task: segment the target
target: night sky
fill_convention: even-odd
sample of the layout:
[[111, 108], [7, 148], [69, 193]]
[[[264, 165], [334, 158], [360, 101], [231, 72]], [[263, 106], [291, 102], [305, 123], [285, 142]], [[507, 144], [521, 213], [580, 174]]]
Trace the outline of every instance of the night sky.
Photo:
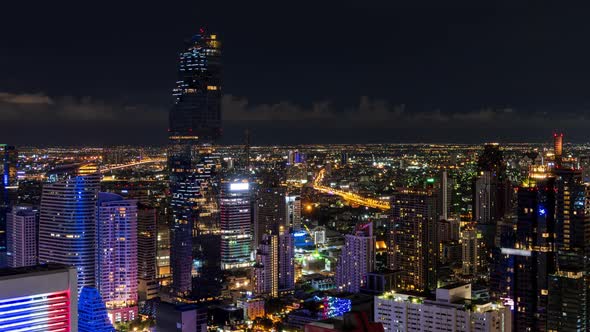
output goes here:
[[580, 7], [513, 1], [486, 6], [477, 1], [454, 2], [392, 1], [140, 1], [77, 1], [13, 1], [1, 4], [0, 19], [0, 142], [18, 145], [87, 144], [166, 144], [167, 114], [176, 77], [176, 56], [186, 39], [203, 27], [210, 32], [216, 32], [223, 43], [224, 79], [224, 143], [241, 143], [244, 130], [250, 128], [253, 144], [421, 142], [545, 141], [554, 129], [563, 130], [570, 141], [590, 141], [590, 4]]

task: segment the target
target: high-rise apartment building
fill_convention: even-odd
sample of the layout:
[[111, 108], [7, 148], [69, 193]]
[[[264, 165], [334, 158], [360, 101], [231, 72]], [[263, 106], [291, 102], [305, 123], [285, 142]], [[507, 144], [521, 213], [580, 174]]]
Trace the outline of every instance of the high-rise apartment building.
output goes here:
[[475, 225], [468, 225], [461, 233], [462, 257], [462, 274], [468, 276], [482, 276], [487, 277], [487, 271], [484, 242], [482, 234], [475, 227]]
[[286, 223], [287, 213], [287, 208], [285, 188], [283, 187], [262, 187], [257, 191], [257, 195], [254, 207], [254, 245], [256, 248], [265, 234], [278, 234], [279, 227], [284, 227]]
[[76, 267], [78, 274], [78, 288], [95, 285], [95, 267], [96, 243], [95, 239], [96, 227], [96, 205], [100, 182], [100, 176], [96, 165], [86, 164], [59, 167], [48, 173], [48, 183], [43, 185], [41, 201], [39, 229], [39, 261], [60, 263]]
[[294, 236], [290, 229], [282, 226], [279, 230], [278, 240], [279, 248], [279, 292], [289, 292], [295, 290], [295, 282], [294, 241]]
[[50, 331], [78, 332], [77, 291], [76, 268], [59, 264], [49, 264], [26, 267], [0, 269], [0, 331], [29, 331], [33, 332]]
[[437, 197], [432, 192], [406, 189], [393, 194], [391, 198], [391, 218], [389, 222], [388, 237], [388, 265], [390, 269], [402, 271], [398, 280], [400, 289], [418, 291], [435, 290], [437, 283], [436, 271], [439, 252], [436, 226], [437, 216]]
[[14, 206], [11, 211], [7, 215], [8, 265], [13, 268], [27, 266], [32, 266], [37, 264], [37, 228], [39, 215], [38, 211], [31, 207], [21, 206]]
[[375, 269], [375, 242], [376, 238], [373, 234], [372, 223], [369, 223], [358, 226], [354, 234], [347, 234], [345, 237], [345, 243], [342, 249], [336, 268], [336, 287], [341, 291], [356, 293], [359, 292], [366, 282], [367, 274]]
[[179, 53], [178, 78], [173, 93], [175, 100], [169, 114], [169, 135], [168, 166], [170, 174], [171, 207], [172, 213], [171, 236], [171, 256], [172, 286], [175, 292], [180, 295], [189, 293], [192, 288], [193, 244], [193, 231], [200, 228], [194, 226], [202, 222], [198, 217], [208, 217], [211, 213], [206, 205], [216, 202], [205, 195], [212, 186], [206, 184], [212, 180], [212, 168], [209, 162], [212, 153], [206, 145], [213, 143], [221, 134], [221, 45], [216, 35], [206, 33], [202, 30], [187, 41], [184, 49]]
[[124, 199], [121, 195], [100, 192], [98, 196], [97, 206], [96, 253], [96, 286], [107, 308], [109, 317], [112, 323], [116, 323], [134, 320], [137, 316], [138, 284], [137, 245], [137, 201]]
[[511, 197], [511, 186], [506, 175], [506, 167], [502, 151], [498, 143], [489, 143], [484, 145], [484, 149], [477, 161], [477, 167], [478, 175], [475, 181], [475, 188], [473, 202], [473, 219], [481, 224], [494, 224], [499, 220], [504, 217], [511, 207], [510, 203]]
[[8, 263], [7, 256], [7, 240], [6, 219], [11, 207], [15, 203], [17, 196], [17, 191], [18, 187], [17, 180], [17, 171], [18, 153], [14, 146], [10, 146], [5, 144], [0, 144], [0, 268], [6, 267]]
[[157, 209], [146, 205], [138, 204], [137, 231], [137, 243], [138, 287], [138, 295], [140, 300], [148, 300], [157, 297], [158, 293], [158, 286], [156, 268], [157, 242]]
[[301, 204], [301, 197], [298, 195], [291, 195], [286, 196], [287, 208], [287, 227], [292, 229], [294, 233], [295, 232], [300, 231], [302, 227], [301, 220], [302, 205]]
[[267, 295], [273, 297], [278, 297], [279, 293], [279, 239], [277, 235], [264, 234], [258, 246], [258, 249], [256, 253], [256, 262], [254, 266], [254, 292], [258, 295]]
[[245, 180], [222, 181], [220, 196], [220, 217], [221, 239], [221, 269], [226, 270], [248, 267], [252, 264], [251, 258], [252, 244], [251, 223], [250, 184]]

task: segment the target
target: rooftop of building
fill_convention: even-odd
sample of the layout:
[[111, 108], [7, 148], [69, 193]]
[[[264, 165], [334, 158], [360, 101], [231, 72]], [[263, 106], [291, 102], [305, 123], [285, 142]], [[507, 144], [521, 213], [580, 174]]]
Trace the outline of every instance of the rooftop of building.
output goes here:
[[11, 278], [17, 276], [21, 276], [25, 274], [45, 274], [59, 272], [64, 272], [74, 268], [67, 265], [56, 263], [47, 263], [33, 266], [22, 267], [14, 268], [4, 268], [0, 269], [0, 279], [7, 278]]

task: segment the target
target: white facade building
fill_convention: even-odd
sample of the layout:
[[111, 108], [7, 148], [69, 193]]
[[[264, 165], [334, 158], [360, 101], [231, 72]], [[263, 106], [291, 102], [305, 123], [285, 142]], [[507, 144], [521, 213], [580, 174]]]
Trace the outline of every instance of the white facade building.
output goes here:
[[510, 309], [500, 304], [488, 302], [471, 301], [471, 284], [462, 284], [436, 289], [436, 300], [429, 300], [423, 297], [406, 294], [390, 293], [375, 297], [374, 307], [375, 321], [383, 324], [385, 331], [412, 332], [431, 332], [442, 331], [465, 332], [512, 332], [511, 315]]

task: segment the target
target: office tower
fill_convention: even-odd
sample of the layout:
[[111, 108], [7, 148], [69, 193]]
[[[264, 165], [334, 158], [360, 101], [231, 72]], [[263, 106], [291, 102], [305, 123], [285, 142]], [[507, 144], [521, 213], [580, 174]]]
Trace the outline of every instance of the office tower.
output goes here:
[[80, 291], [78, 307], [78, 332], [114, 332], [115, 330], [109, 320], [106, 307], [97, 289], [92, 287], [85, 286]]
[[221, 59], [221, 44], [216, 35], [206, 33], [202, 28], [199, 33], [187, 40], [184, 49], [178, 54], [178, 77], [173, 94], [175, 101], [169, 115], [170, 126], [169, 131], [171, 136], [195, 137], [201, 143], [214, 141], [221, 136], [221, 98], [222, 94]]
[[345, 237], [345, 243], [342, 249], [336, 268], [336, 286], [341, 291], [356, 293], [360, 291], [366, 281], [366, 277], [368, 273], [374, 271], [375, 267], [375, 242], [376, 238], [373, 234], [372, 223], [357, 226], [356, 234], [347, 234]]
[[0, 144], [0, 268], [6, 267], [8, 263], [7, 258], [6, 218], [12, 205], [16, 202], [18, 185], [17, 182], [17, 170], [18, 154], [14, 146], [10, 146], [5, 144]]
[[264, 234], [262, 240], [260, 241], [256, 255], [256, 262], [254, 266], [254, 290], [256, 295], [267, 295], [273, 297], [278, 297], [279, 293], [279, 239], [277, 235]]
[[474, 211], [473, 216], [474, 220], [481, 224], [494, 224], [505, 215], [510, 208], [511, 192], [511, 186], [506, 174], [506, 168], [502, 151], [497, 143], [489, 143], [484, 146], [484, 150], [478, 159], [477, 166], [478, 175], [475, 181], [475, 186], [473, 202], [474, 202]]
[[265, 234], [278, 234], [279, 227], [285, 226], [287, 216], [287, 207], [285, 191], [285, 187], [263, 187], [258, 190], [256, 200], [254, 207], [254, 246], [256, 247], [260, 242]]
[[462, 271], [463, 275], [476, 276], [476, 277], [482, 275], [486, 278], [488, 274], [487, 270], [485, 254], [485, 247], [481, 232], [476, 229], [474, 225], [468, 225], [461, 233], [462, 255]]
[[557, 167], [561, 166], [563, 149], [563, 133], [554, 133], [553, 136], [553, 150], [555, 159], [555, 163]]
[[475, 184], [474, 216], [474, 218], [478, 223], [485, 224], [493, 224], [497, 219], [496, 212], [497, 196], [496, 183], [493, 182], [492, 177], [492, 173], [488, 171], [482, 171], [476, 179]]
[[171, 284], [170, 249], [170, 245], [171, 241], [170, 236], [170, 230], [169, 225], [164, 222], [160, 223], [157, 223], [158, 232], [157, 233], [157, 250], [156, 255], [157, 277], [158, 282], [160, 286], [166, 286]]
[[96, 206], [97, 196], [100, 184], [100, 175], [95, 164], [65, 166], [57, 168], [47, 174], [49, 182], [43, 185], [41, 201], [39, 229], [39, 262], [53, 262], [76, 266], [78, 273], [78, 288], [95, 285], [95, 259]]
[[138, 280], [137, 247], [137, 200], [126, 200], [121, 196], [115, 194], [102, 192], [98, 194], [96, 243], [97, 247], [96, 270], [96, 286], [107, 308], [110, 321], [116, 323], [134, 320], [137, 316], [137, 295]]
[[548, 277], [556, 272], [555, 232], [556, 198], [556, 188], [554, 176], [539, 180], [536, 184], [529, 187], [521, 187], [518, 191], [518, 207], [516, 224], [510, 226], [507, 231], [501, 233], [499, 252], [496, 252], [495, 269], [491, 282], [491, 290], [493, 297], [500, 299], [514, 307], [513, 312], [514, 331], [547, 331]]
[[302, 229], [301, 221], [301, 214], [302, 210], [301, 201], [301, 196], [291, 194], [285, 197], [287, 206], [287, 227], [292, 229], [294, 233]]
[[32, 266], [37, 264], [37, 237], [38, 211], [31, 207], [19, 206], [13, 206], [12, 211], [7, 214], [7, 233], [8, 255], [8, 266], [14, 268], [28, 266]]
[[447, 220], [451, 212], [451, 206], [453, 190], [453, 183], [454, 183], [453, 179], [449, 178], [448, 173], [445, 169], [440, 176], [440, 188], [439, 197], [441, 201], [440, 204], [440, 219]]
[[137, 245], [138, 285], [138, 296], [139, 300], [149, 300], [158, 296], [158, 286], [156, 268], [157, 242], [157, 210], [149, 205], [138, 204], [137, 231]]
[[226, 270], [248, 267], [252, 263], [250, 259], [252, 242], [251, 223], [250, 184], [245, 180], [234, 180], [230, 181], [223, 181], [221, 186], [220, 203], [221, 252], [221, 269]]
[[341, 152], [341, 157], [340, 161], [341, 165], [347, 165], [349, 161], [349, 156], [348, 152], [344, 151]]
[[471, 301], [471, 284], [457, 284], [436, 289], [436, 299], [432, 300], [425, 297], [401, 293], [391, 292], [375, 297], [374, 307], [375, 321], [383, 324], [386, 331], [445, 331], [468, 332], [504, 332], [517, 331], [512, 329], [510, 309], [499, 303]]
[[389, 222], [388, 237], [388, 268], [395, 270], [403, 270], [399, 280], [399, 289], [421, 291], [434, 290], [437, 283], [436, 271], [439, 253], [436, 226], [437, 197], [432, 192], [407, 189], [394, 193], [391, 199], [391, 218]]
[[549, 298], [547, 318], [547, 331], [588, 331], [588, 313], [587, 309], [588, 303], [588, 282], [583, 271], [569, 272], [560, 272], [554, 275], [549, 278]]
[[289, 150], [288, 155], [287, 161], [287, 165], [292, 166], [298, 164], [303, 163], [305, 159], [304, 154], [297, 150]]
[[193, 257], [193, 231], [200, 215], [205, 215], [202, 210], [204, 203], [210, 202], [201, 190], [212, 177], [212, 169], [208, 162], [212, 150], [205, 146], [212, 143], [221, 135], [221, 45], [215, 34], [207, 34], [202, 30], [187, 41], [185, 48], [179, 53], [178, 78], [173, 93], [175, 100], [169, 114], [169, 135], [168, 166], [170, 174], [171, 207], [172, 213], [171, 236], [171, 255], [172, 287], [177, 294], [183, 295], [191, 292]]
[[589, 204], [586, 202], [588, 189], [587, 185], [583, 182], [581, 170], [575, 169], [555, 168], [552, 172], [555, 177], [556, 191], [556, 217], [555, 242], [558, 249], [563, 250], [579, 250], [583, 251], [588, 245], [590, 238], [590, 213], [586, 212]]
[[280, 293], [294, 291], [295, 286], [294, 244], [294, 236], [292, 232], [290, 232], [288, 228], [282, 227], [279, 230], [278, 240], [279, 248], [279, 255], [278, 259], [279, 263], [279, 281], [278, 285]]
[[28, 331], [33, 332], [54, 331], [78, 332], [77, 293], [76, 268], [63, 265], [50, 263], [50, 264], [27, 267], [0, 269], [0, 331]]

